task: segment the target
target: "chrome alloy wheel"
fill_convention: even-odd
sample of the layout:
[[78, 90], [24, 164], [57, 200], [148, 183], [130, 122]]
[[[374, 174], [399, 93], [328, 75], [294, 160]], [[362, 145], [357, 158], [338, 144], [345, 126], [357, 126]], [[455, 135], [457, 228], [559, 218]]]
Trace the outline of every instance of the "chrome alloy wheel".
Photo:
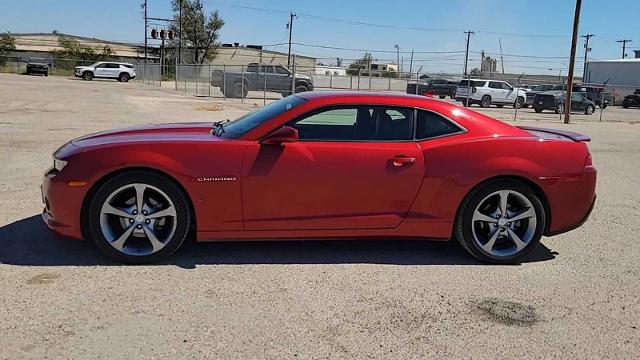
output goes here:
[[100, 212], [100, 227], [103, 235], [110, 245], [124, 254], [136, 256], [149, 255], [155, 253], [164, 248], [176, 231], [177, 223], [177, 218], [175, 206], [168, 196], [161, 190], [151, 185], [139, 183], [134, 183], [119, 188], [111, 193], [102, 206]]
[[475, 243], [487, 253], [495, 257], [508, 257], [518, 253], [526, 247], [535, 235], [537, 219], [535, 208], [529, 199], [519, 192], [512, 190], [500, 190], [492, 193], [485, 197], [474, 210], [472, 222], [472, 231]]

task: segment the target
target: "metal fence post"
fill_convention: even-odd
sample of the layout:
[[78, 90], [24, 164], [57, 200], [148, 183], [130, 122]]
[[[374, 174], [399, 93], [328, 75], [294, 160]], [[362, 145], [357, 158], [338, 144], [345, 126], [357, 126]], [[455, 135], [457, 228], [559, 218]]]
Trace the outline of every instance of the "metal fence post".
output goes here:
[[391, 77], [388, 77], [388, 91], [391, 91]]
[[267, 75], [263, 76], [264, 80], [263, 95], [263, 106], [267, 105], [266, 104], [266, 97], [267, 79]]
[[[187, 90], [187, 76], [184, 76], [184, 91], [186, 94]], [[187, 66], [186, 70], [188, 70], [188, 66], [189, 65], [185, 64]]]
[[195, 94], [198, 95], [199, 79], [200, 66], [199, 64], [195, 64], [195, 73], [196, 81]]
[[368, 76], [368, 82], [369, 82], [368, 86], [368, 90], [371, 90], [371, 80], [372, 78], [371, 73], [373, 72], [369, 71]]
[[330, 77], [330, 81], [329, 88], [333, 88], [332, 75], [331, 70], [329, 73]]
[[357, 89], [359, 92], [360, 88], [360, 79], [361, 71], [359, 68], [358, 72], [357, 85]]
[[242, 72], [241, 81], [241, 103], [244, 103], [244, 87], [245, 81], [244, 83], [245, 73], [245, 69], [243, 64], [241, 67], [241, 74]]
[[292, 74], [291, 85], [291, 93], [292, 95], [295, 94], [295, 85], [296, 67], [295, 58], [295, 54], [293, 54]]
[[208, 87], [207, 85], [208, 91], [208, 97], [211, 97], [211, 65], [209, 61], [208, 63]]
[[223, 81], [221, 90], [222, 90], [223, 95], [223, 99], [227, 100], [226, 99], [226, 94], [227, 90], [226, 88], [227, 84], [226, 79], [226, 64], [223, 64]]
[[178, 61], [176, 56], [174, 60], [175, 72], [174, 81], [175, 87], [175, 91], [179, 90], [178, 89], [178, 72], [179, 74]]
[[416, 75], [416, 80], [415, 95], [419, 95], [419, 80], [418, 82], [419, 76], [419, 72], [417, 72]]

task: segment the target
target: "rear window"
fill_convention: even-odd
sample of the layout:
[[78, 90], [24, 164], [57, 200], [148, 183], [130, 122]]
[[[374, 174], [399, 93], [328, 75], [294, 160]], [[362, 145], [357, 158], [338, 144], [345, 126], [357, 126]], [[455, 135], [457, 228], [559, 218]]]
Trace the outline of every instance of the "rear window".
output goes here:
[[123, 66], [127, 68], [132, 69], [134, 68], [134, 66], [129, 64], [120, 64]]
[[458, 84], [458, 86], [465, 87], [469, 85], [472, 87], [484, 87], [486, 83], [486, 81], [470, 80], [461, 80]]

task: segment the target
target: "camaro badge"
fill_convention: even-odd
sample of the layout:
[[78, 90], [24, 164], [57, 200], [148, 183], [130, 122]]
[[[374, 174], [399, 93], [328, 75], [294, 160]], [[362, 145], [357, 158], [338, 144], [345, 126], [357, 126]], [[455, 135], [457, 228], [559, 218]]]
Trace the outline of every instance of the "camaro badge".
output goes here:
[[238, 179], [235, 177], [199, 177], [195, 180], [198, 182], [206, 182], [225, 181], [235, 181]]

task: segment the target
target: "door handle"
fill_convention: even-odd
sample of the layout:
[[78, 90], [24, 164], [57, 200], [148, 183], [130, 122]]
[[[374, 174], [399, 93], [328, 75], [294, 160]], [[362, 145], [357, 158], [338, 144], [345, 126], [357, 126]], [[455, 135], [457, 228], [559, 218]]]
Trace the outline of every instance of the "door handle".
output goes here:
[[414, 157], [397, 156], [391, 159], [393, 166], [397, 167], [401, 167], [406, 165], [408, 164], [412, 164], [416, 162], [416, 158]]

